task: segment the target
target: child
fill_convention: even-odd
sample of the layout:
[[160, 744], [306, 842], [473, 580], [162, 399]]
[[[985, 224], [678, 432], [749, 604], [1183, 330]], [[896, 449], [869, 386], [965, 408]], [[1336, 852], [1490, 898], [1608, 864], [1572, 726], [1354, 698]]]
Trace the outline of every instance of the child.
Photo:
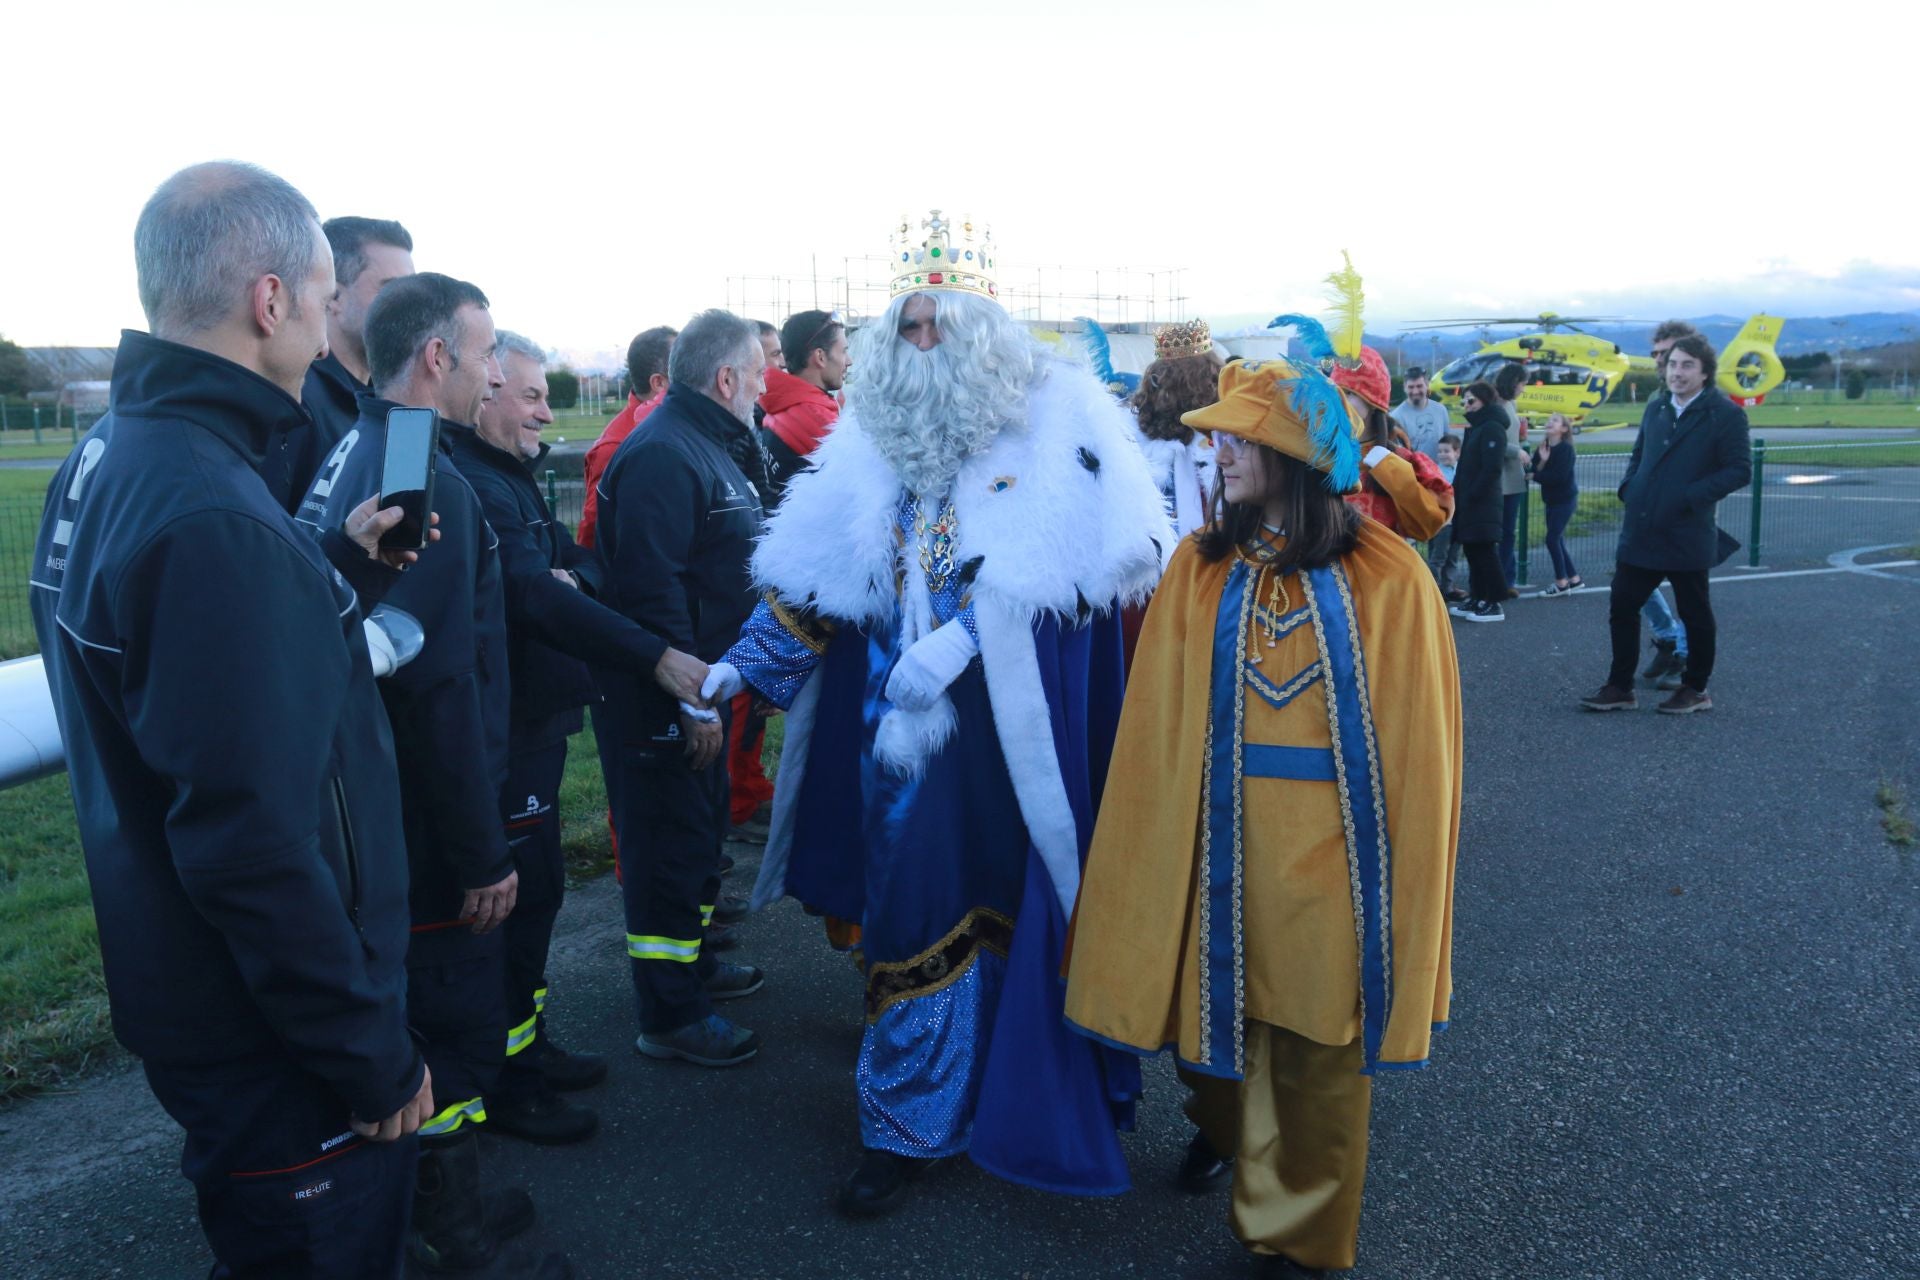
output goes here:
[[[1444, 597], [1452, 602], [1466, 599], [1466, 591], [1453, 587], [1453, 577], [1461, 550], [1453, 541], [1451, 524], [1432, 535], [1427, 544], [1428, 564]], [[1460, 449], [1460, 436], [1447, 432], [1435, 446], [1439, 470], [1450, 486], [1453, 482]]]

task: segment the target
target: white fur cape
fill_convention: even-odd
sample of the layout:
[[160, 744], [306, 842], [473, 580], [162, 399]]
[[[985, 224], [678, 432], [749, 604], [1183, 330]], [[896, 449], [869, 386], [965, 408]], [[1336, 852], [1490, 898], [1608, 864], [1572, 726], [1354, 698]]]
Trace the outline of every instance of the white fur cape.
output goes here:
[[[1056, 360], [1044, 358], [1036, 372], [1026, 425], [1006, 428], [989, 448], [961, 465], [951, 493], [957, 522], [957, 565], [972, 567], [971, 595], [996, 729], [1030, 835], [1049, 872], [1064, 912], [1070, 917], [1079, 885], [1078, 837], [1056, 754], [1031, 629], [1037, 617], [1050, 611], [1067, 621], [1143, 599], [1152, 591], [1176, 542], [1164, 506], [1126, 414], [1090, 373]], [[825, 617], [866, 625], [893, 620], [902, 606], [897, 583], [908, 574], [894, 519], [904, 486], [851, 413], [842, 416], [805, 472], [793, 478], [752, 559], [755, 582], [791, 605], [812, 607]], [[820, 677], [816, 671], [789, 711], [769, 841], [752, 904], [758, 908], [782, 897], [797, 798], [803, 782]]]
[[1214, 473], [1212, 448], [1197, 432], [1192, 440], [1184, 444], [1176, 440], [1138, 438], [1153, 479], [1163, 494], [1171, 495], [1174, 505], [1174, 531], [1181, 538], [1206, 524], [1205, 499], [1212, 486]]

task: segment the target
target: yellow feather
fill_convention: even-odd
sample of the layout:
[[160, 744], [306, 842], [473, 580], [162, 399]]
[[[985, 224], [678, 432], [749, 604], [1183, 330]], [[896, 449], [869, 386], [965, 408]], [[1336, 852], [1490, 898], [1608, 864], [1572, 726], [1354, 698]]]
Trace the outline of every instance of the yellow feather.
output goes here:
[[1332, 342], [1337, 356], [1344, 364], [1357, 365], [1363, 344], [1363, 322], [1364, 300], [1361, 277], [1353, 267], [1349, 254], [1343, 250], [1344, 268], [1326, 277], [1326, 282], [1331, 288], [1329, 299], [1334, 309], [1334, 323], [1330, 326]]

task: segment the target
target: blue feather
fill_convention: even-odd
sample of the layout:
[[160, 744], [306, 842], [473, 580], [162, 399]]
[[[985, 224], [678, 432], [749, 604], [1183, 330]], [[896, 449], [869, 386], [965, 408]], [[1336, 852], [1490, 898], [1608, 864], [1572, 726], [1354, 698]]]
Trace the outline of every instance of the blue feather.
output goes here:
[[1320, 322], [1311, 318], [1296, 314], [1283, 314], [1275, 318], [1267, 328], [1292, 327], [1310, 357], [1316, 361], [1329, 360], [1335, 356], [1335, 350], [1331, 339]]
[[1306, 427], [1314, 446], [1312, 465], [1326, 473], [1326, 487], [1334, 493], [1346, 493], [1358, 486], [1360, 478], [1360, 455], [1346, 407], [1344, 392], [1317, 368], [1302, 362], [1291, 362], [1296, 374], [1294, 378], [1280, 380], [1279, 385], [1289, 389], [1292, 412]]
[[1085, 326], [1084, 340], [1096, 375], [1104, 385], [1110, 385], [1119, 380], [1112, 368], [1110, 342], [1102, 326], [1090, 317], [1076, 317], [1077, 321]]

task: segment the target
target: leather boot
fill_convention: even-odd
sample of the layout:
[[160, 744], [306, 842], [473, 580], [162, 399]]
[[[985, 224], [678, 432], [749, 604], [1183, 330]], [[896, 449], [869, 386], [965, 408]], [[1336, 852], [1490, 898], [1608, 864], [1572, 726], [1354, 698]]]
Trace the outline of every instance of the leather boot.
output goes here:
[[496, 1240], [486, 1231], [485, 1204], [480, 1192], [479, 1144], [477, 1130], [464, 1129], [449, 1138], [423, 1141], [416, 1180], [412, 1227], [408, 1238], [408, 1253], [419, 1266], [434, 1274], [479, 1270], [493, 1262], [497, 1249]]

